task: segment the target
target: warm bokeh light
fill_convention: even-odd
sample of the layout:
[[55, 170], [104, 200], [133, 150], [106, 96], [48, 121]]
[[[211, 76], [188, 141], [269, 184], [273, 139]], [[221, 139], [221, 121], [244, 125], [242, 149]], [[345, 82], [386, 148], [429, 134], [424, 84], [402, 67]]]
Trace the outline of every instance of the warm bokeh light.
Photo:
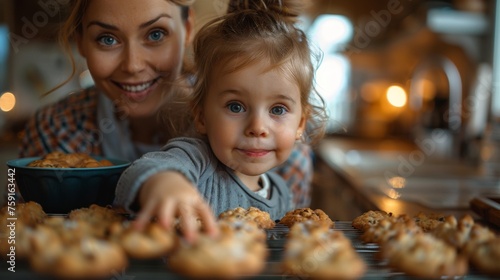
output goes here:
[[404, 188], [406, 185], [406, 180], [404, 177], [396, 176], [391, 178], [388, 181], [389, 185], [393, 188], [398, 189]]
[[388, 87], [386, 94], [387, 99], [392, 106], [397, 107], [402, 107], [406, 105], [407, 101], [407, 95], [405, 91], [402, 87], [395, 85]]
[[396, 200], [400, 198], [401, 196], [399, 192], [394, 189], [390, 189], [386, 194], [387, 194], [387, 196], [391, 198]]
[[16, 99], [14, 94], [9, 92], [4, 92], [0, 97], [0, 110], [5, 111], [3, 112], [8, 112], [12, 110], [15, 107]]

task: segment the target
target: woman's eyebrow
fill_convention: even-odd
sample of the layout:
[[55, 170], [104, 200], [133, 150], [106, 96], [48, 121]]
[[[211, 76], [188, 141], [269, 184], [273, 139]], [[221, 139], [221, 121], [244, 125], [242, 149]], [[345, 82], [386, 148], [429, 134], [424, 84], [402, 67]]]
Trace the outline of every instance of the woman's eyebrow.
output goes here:
[[[112, 25], [99, 21], [90, 21], [87, 25], [86, 27], [88, 28], [93, 25], [97, 25], [103, 28], [113, 30], [118, 30], [118, 28], [116, 26]], [[172, 18], [170, 15], [164, 13], [162, 14], [161, 14], [155, 18], [139, 25], [139, 28], [144, 28], [149, 26], [153, 24], [163, 17]]]
[[88, 28], [92, 26], [92, 25], [96, 25], [106, 29], [114, 30], [118, 30], [118, 28], [116, 26], [108, 24], [98, 21], [90, 21], [87, 25], [86, 27]]
[[163, 13], [161, 14], [155, 18], [144, 23], [139, 26], [140, 28], [144, 28], [153, 24], [160, 19], [164, 17], [171, 18], [172, 18], [169, 14]]

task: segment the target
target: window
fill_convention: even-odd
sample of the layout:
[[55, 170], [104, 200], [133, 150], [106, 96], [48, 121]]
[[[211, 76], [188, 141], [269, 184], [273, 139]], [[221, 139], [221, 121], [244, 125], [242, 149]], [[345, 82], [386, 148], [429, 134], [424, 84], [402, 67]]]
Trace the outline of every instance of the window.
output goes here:
[[353, 35], [353, 26], [350, 20], [344, 16], [338, 15], [326, 14], [317, 17], [306, 32], [310, 40], [313, 49], [313, 53], [321, 53], [321, 58], [318, 62], [316, 76], [316, 89], [323, 98], [327, 106], [328, 112], [330, 117], [327, 130], [328, 134], [340, 131], [347, 127], [350, 120], [351, 110], [349, 104], [350, 62], [342, 52], [345, 46], [351, 39]]

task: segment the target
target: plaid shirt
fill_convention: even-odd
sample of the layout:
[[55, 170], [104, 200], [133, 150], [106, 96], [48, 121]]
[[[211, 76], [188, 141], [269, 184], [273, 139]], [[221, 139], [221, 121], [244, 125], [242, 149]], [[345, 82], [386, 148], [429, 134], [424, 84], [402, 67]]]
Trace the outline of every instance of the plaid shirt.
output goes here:
[[308, 145], [300, 143], [297, 143], [289, 158], [280, 166], [276, 167], [273, 171], [277, 172], [286, 181], [292, 192], [292, 209], [305, 207], [309, 207], [311, 200], [311, 185], [313, 173], [313, 153], [312, 148]]
[[[71, 94], [67, 97], [51, 105], [45, 107], [36, 112], [35, 116], [28, 121], [20, 148], [20, 157], [27, 157], [42, 156], [53, 151], [62, 151], [66, 153], [83, 152], [95, 155], [104, 155], [100, 139], [103, 134], [99, 133], [97, 112], [98, 98], [99, 94], [94, 87]], [[283, 177], [291, 189], [293, 196], [293, 208], [308, 207], [310, 203], [310, 187], [313, 172], [312, 159], [312, 150], [307, 144], [297, 144], [291, 155], [284, 164], [273, 170]]]
[[83, 152], [96, 155], [102, 155], [102, 151], [100, 143], [97, 122], [97, 108], [98, 92], [94, 89], [90, 89], [70, 94], [65, 98], [36, 112], [35, 116], [29, 120], [26, 126], [20, 148], [20, 157], [28, 157], [41, 156], [54, 151], [61, 151], [67, 153]]

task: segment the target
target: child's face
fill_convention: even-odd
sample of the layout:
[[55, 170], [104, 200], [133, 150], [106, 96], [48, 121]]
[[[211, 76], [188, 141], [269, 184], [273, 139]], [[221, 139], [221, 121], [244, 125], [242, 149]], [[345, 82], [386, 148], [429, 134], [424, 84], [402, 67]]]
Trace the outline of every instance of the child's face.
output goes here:
[[160, 84], [171, 82], [178, 77], [181, 69], [185, 46], [188, 42], [191, 29], [191, 22], [182, 20], [180, 7], [165, 0], [150, 0], [146, 1], [126, 0], [92, 0], [89, 5], [82, 22], [82, 33], [78, 40], [79, 51], [85, 57], [90, 71], [96, 85], [100, 89], [111, 99], [120, 106], [121, 111], [132, 117], [144, 117], [154, 115], [163, 104], [165, 99], [162, 95], [169, 92], [170, 87]]
[[210, 86], [201, 108], [197, 122], [198, 131], [207, 135], [211, 146], [218, 159], [236, 172], [247, 176], [255, 176], [264, 173], [282, 163], [288, 158], [296, 140], [300, 138], [305, 126], [305, 121], [300, 100], [300, 92], [298, 86], [277, 70], [265, 71], [268, 64], [263, 62], [259, 62], [236, 72], [225, 74], [217, 67], [211, 77]]

